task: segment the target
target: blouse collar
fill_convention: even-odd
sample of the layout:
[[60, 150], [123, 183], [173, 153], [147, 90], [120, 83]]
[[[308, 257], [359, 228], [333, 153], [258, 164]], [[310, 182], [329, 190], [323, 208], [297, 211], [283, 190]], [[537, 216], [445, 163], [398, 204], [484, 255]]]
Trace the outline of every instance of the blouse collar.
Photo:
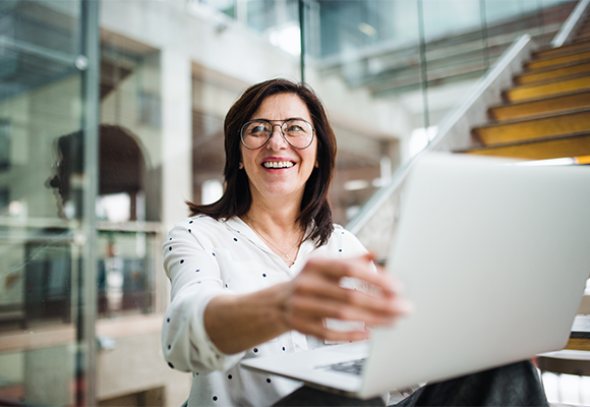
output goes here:
[[[226, 227], [231, 230], [239, 234], [244, 236], [261, 249], [267, 252], [278, 256], [275, 252], [271, 250], [267, 244], [254, 232], [251, 227], [238, 216], [233, 217], [225, 220]], [[305, 257], [313, 251], [315, 247], [315, 242], [309, 239], [307, 239], [301, 243], [297, 257], [296, 257], [294, 265], [289, 268], [293, 269], [301, 263], [303, 258]], [[311, 227], [307, 229], [306, 236], [310, 231]]]

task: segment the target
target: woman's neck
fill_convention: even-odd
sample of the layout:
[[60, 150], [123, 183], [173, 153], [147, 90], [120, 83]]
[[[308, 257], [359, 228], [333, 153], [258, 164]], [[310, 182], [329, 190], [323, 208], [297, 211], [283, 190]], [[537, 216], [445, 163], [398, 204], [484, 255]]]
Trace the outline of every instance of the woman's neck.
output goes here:
[[275, 205], [271, 206], [263, 205], [258, 205], [253, 202], [250, 209], [246, 215], [242, 218], [259, 237], [266, 243], [269, 248], [283, 260], [289, 268], [293, 265], [298, 254], [299, 248], [304, 236], [304, 232], [297, 221], [299, 214], [299, 207], [284, 205]]
[[254, 224], [256, 229], [273, 237], [290, 236], [294, 233], [299, 233], [301, 228], [297, 221], [300, 212], [299, 205], [288, 204], [282, 205], [269, 205], [259, 204], [253, 202], [246, 216], [247, 220]]

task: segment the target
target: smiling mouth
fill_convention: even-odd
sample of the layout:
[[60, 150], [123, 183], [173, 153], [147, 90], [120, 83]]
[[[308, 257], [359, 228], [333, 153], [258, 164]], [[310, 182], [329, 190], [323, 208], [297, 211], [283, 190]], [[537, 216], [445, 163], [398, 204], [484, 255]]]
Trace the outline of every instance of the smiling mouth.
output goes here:
[[294, 166], [294, 163], [289, 161], [279, 161], [281, 162], [273, 161], [267, 161], [262, 164], [265, 168], [279, 169], [286, 168], [290, 168]]

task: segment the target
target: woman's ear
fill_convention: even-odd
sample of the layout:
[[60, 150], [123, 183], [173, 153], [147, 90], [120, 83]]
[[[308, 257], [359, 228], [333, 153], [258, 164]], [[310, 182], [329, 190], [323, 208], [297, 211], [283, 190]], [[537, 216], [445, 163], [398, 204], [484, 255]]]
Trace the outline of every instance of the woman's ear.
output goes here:
[[319, 168], [319, 163], [316, 159], [315, 166], [314, 164], [315, 168]]
[[[244, 167], [243, 163], [241, 161], [239, 164], [239, 168], [241, 171]], [[317, 163], [316, 161], [316, 165], [317, 167]]]

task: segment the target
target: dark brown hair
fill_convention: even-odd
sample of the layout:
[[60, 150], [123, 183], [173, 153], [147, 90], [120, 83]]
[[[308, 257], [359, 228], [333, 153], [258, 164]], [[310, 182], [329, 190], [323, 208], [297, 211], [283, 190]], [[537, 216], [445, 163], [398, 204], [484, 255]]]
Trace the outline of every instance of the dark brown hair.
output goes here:
[[254, 85], [247, 89], [227, 113], [224, 125], [226, 162], [224, 170], [225, 184], [225, 194], [216, 202], [209, 205], [198, 205], [187, 201], [192, 215], [204, 214], [216, 219], [228, 218], [245, 215], [250, 208], [252, 198], [246, 173], [238, 168], [241, 158], [241, 149], [240, 130], [242, 125], [250, 120], [265, 98], [273, 95], [285, 93], [298, 95], [306, 105], [312, 118], [317, 140], [317, 161], [319, 166], [313, 170], [305, 186], [298, 221], [305, 231], [311, 226], [311, 231], [305, 239], [317, 240], [317, 247], [325, 244], [333, 231], [332, 214], [327, 198], [329, 188], [334, 172], [336, 153], [336, 139], [321, 102], [312, 90], [303, 83], [297, 83], [284, 79], [273, 79]]

